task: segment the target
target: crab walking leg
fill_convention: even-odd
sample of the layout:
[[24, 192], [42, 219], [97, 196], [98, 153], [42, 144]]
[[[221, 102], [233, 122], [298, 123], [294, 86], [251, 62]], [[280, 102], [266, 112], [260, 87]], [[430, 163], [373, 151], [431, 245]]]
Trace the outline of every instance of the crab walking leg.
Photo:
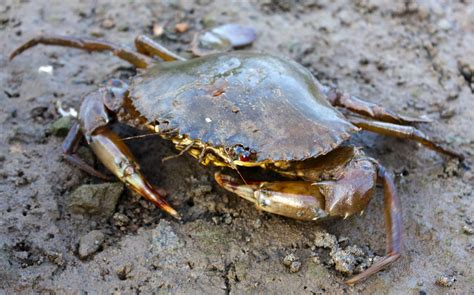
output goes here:
[[103, 174], [92, 167], [79, 157], [76, 153], [80, 140], [83, 135], [81, 131], [78, 123], [74, 123], [62, 145], [63, 150], [63, 154], [66, 160], [72, 164], [76, 166], [82, 170], [92, 175], [100, 178], [106, 180], [110, 179]]
[[13, 51], [8, 59], [13, 60], [15, 57], [28, 49], [40, 44], [47, 45], [52, 45], [70, 47], [85, 50], [90, 52], [95, 51], [108, 51], [113, 53], [113, 54], [121, 59], [126, 61], [138, 68], [146, 68], [151, 64], [151, 60], [146, 56], [123, 47], [106, 41], [88, 38], [79, 38], [67, 36], [46, 35], [40, 36], [31, 39]]
[[130, 188], [151, 202], [164, 211], [177, 219], [181, 219], [180, 215], [162, 198], [159, 191], [148, 182], [143, 175], [134, 157], [129, 149], [117, 135], [107, 127], [102, 127], [95, 130], [90, 136], [88, 140], [91, 147], [97, 156], [108, 169]]
[[402, 235], [403, 230], [401, 208], [400, 203], [393, 180], [389, 174], [385, 171], [384, 167], [378, 164], [378, 179], [382, 182], [384, 190], [384, 206], [386, 233], [387, 237], [386, 254], [382, 259], [378, 261], [363, 272], [346, 281], [346, 283], [351, 285], [359, 282], [378, 272], [398, 259], [401, 255]]
[[186, 60], [186, 59], [176, 54], [148, 37], [144, 35], [138, 35], [135, 40], [135, 46], [138, 52], [148, 56], [156, 56], [166, 61], [173, 61], [177, 60], [182, 61]]
[[383, 122], [369, 120], [361, 118], [350, 116], [348, 118], [350, 122], [359, 127], [365, 130], [389, 136], [413, 140], [422, 144], [428, 148], [441, 153], [463, 160], [464, 156], [461, 154], [444, 147], [434, 142], [426, 135], [421, 131], [411, 126], [405, 126]]
[[318, 86], [322, 92], [326, 95], [329, 102], [334, 106], [341, 107], [356, 113], [367, 117], [385, 122], [401, 124], [422, 123], [432, 122], [431, 120], [422, 118], [414, 118], [396, 113], [388, 109], [374, 103], [368, 102], [346, 93], [341, 92], [336, 89], [332, 89], [318, 83]]

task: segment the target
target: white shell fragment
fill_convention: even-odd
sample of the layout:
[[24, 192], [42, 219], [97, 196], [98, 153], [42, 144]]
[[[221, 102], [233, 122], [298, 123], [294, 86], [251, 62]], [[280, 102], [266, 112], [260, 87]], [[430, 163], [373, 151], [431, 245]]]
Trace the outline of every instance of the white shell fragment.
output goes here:
[[69, 110], [65, 110], [62, 108], [62, 104], [61, 101], [57, 101], [56, 104], [56, 108], [58, 113], [63, 117], [70, 116], [76, 118], [77, 118], [78, 114], [76, 110], [74, 108], [70, 107]]
[[53, 74], [53, 66], [49, 65], [45, 65], [47, 66], [40, 66], [38, 69], [38, 73], [45, 73], [51, 75]]
[[227, 24], [212, 29], [211, 32], [221, 36], [230, 41], [232, 47], [240, 47], [250, 45], [256, 38], [256, 34], [255, 30], [251, 27], [245, 26], [238, 24]]
[[233, 48], [238, 48], [252, 44], [256, 38], [256, 31], [251, 27], [243, 26], [239, 24], [227, 24], [205, 31], [196, 34], [192, 42], [192, 53], [197, 56], [202, 56], [216, 53], [229, 51]]

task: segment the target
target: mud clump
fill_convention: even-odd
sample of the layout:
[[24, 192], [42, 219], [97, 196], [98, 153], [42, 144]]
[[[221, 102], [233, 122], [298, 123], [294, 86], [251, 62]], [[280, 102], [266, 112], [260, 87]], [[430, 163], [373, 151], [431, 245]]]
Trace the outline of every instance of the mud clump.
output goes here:
[[89, 257], [100, 249], [105, 239], [105, 235], [100, 231], [98, 230], [94, 230], [80, 238], [78, 250], [79, 257], [83, 260]]
[[294, 273], [299, 272], [300, 269], [302, 264], [301, 263], [299, 260], [299, 259], [295, 254], [291, 253], [286, 256], [285, 257], [283, 260], [283, 264], [288, 268], [291, 273]]
[[342, 239], [338, 240], [335, 236], [325, 232], [318, 232], [315, 237], [314, 244], [315, 247], [320, 248], [330, 249], [329, 256], [330, 257], [327, 261], [328, 265], [334, 266], [337, 271], [349, 275], [360, 273], [372, 265], [379, 257], [375, 256], [371, 253], [368, 253], [359, 247], [354, 245], [343, 247], [340, 242], [346, 242], [346, 239]]
[[435, 284], [442, 287], [449, 287], [453, 286], [453, 285], [456, 280], [455, 276], [451, 275], [444, 274], [436, 278]]
[[85, 214], [101, 216], [105, 218], [110, 218], [113, 214], [119, 198], [123, 191], [124, 187], [122, 183], [105, 183], [101, 184], [83, 185], [75, 190], [70, 196], [68, 208], [71, 213], [83, 215]]

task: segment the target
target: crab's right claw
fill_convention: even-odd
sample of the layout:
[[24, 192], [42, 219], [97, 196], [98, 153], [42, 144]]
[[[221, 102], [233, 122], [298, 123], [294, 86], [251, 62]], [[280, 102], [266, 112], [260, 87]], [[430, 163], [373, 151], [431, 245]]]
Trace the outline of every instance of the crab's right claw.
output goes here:
[[299, 220], [317, 220], [328, 216], [324, 209], [324, 198], [317, 187], [310, 182], [300, 181], [261, 182], [254, 182], [250, 184], [243, 184], [238, 179], [220, 173], [216, 173], [215, 178], [218, 184], [222, 187], [255, 204], [257, 209]]
[[101, 162], [115, 175], [130, 188], [137, 193], [153, 203], [162, 210], [177, 219], [181, 220], [179, 213], [168, 204], [162, 196], [164, 192], [154, 187], [146, 180], [141, 171], [131, 152], [119, 137], [112, 131], [105, 126], [96, 130], [87, 138], [90, 145]]

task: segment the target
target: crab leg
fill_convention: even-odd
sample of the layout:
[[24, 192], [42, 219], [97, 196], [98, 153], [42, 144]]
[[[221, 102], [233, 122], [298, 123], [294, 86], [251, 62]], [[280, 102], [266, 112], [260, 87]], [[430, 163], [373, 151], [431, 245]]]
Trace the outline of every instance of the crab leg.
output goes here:
[[95, 51], [109, 51], [119, 58], [128, 62], [138, 68], [146, 68], [151, 64], [151, 60], [146, 56], [123, 47], [106, 41], [88, 38], [79, 38], [66, 36], [46, 35], [44, 36], [39, 36], [31, 39], [13, 51], [9, 58], [11, 60], [23, 52], [39, 44], [50, 45], [54, 45], [75, 48], [85, 50], [90, 52]]
[[318, 86], [326, 95], [329, 102], [334, 106], [341, 107], [356, 113], [367, 117], [385, 122], [401, 124], [422, 123], [432, 122], [431, 120], [422, 118], [415, 118], [398, 114], [379, 105], [369, 102], [363, 100], [349, 94], [338, 91], [338, 90], [323, 86], [319, 84]]
[[386, 255], [380, 260], [361, 273], [346, 281], [346, 283], [351, 285], [359, 282], [365, 279], [381, 270], [398, 259], [401, 255], [402, 237], [403, 228], [402, 223], [402, 218], [400, 202], [393, 180], [390, 175], [386, 172], [384, 167], [378, 164], [378, 179], [382, 182], [384, 189], [384, 205], [385, 221], [387, 241], [386, 244]]
[[464, 156], [461, 154], [444, 147], [434, 142], [426, 135], [421, 131], [411, 126], [405, 126], [389, 123], [369, 120], [362, 118], [352, 116], [348, 117], [350, 122], [359, 127], [366, 130], [385, 135], [395, 137], [413, 140], [422, 144], [428, 148], [441, 153], [463, 160]]
[[74, 124], [69, 131], [67, 136], [62, 145], [63, 150], [63, 154], [66, 160], [72, 164], [76, 166], [82, 170], [92, 175], [100, 178], [106, 180], [110, 179], [103, 174], [92, 167], [79, 157], [76, 153], [80, 140], [83, 135], [81, 131], [78, 123], [74, 123]]
[[186, 60], [186, 59], [176, 54], [148, 37], [144, 35], [138, 35], [135, 40], [135, 46], [138, 52], [148, 56], [156, 56], [166, 61], [173, 61], [177, 60], [182, 61]]

